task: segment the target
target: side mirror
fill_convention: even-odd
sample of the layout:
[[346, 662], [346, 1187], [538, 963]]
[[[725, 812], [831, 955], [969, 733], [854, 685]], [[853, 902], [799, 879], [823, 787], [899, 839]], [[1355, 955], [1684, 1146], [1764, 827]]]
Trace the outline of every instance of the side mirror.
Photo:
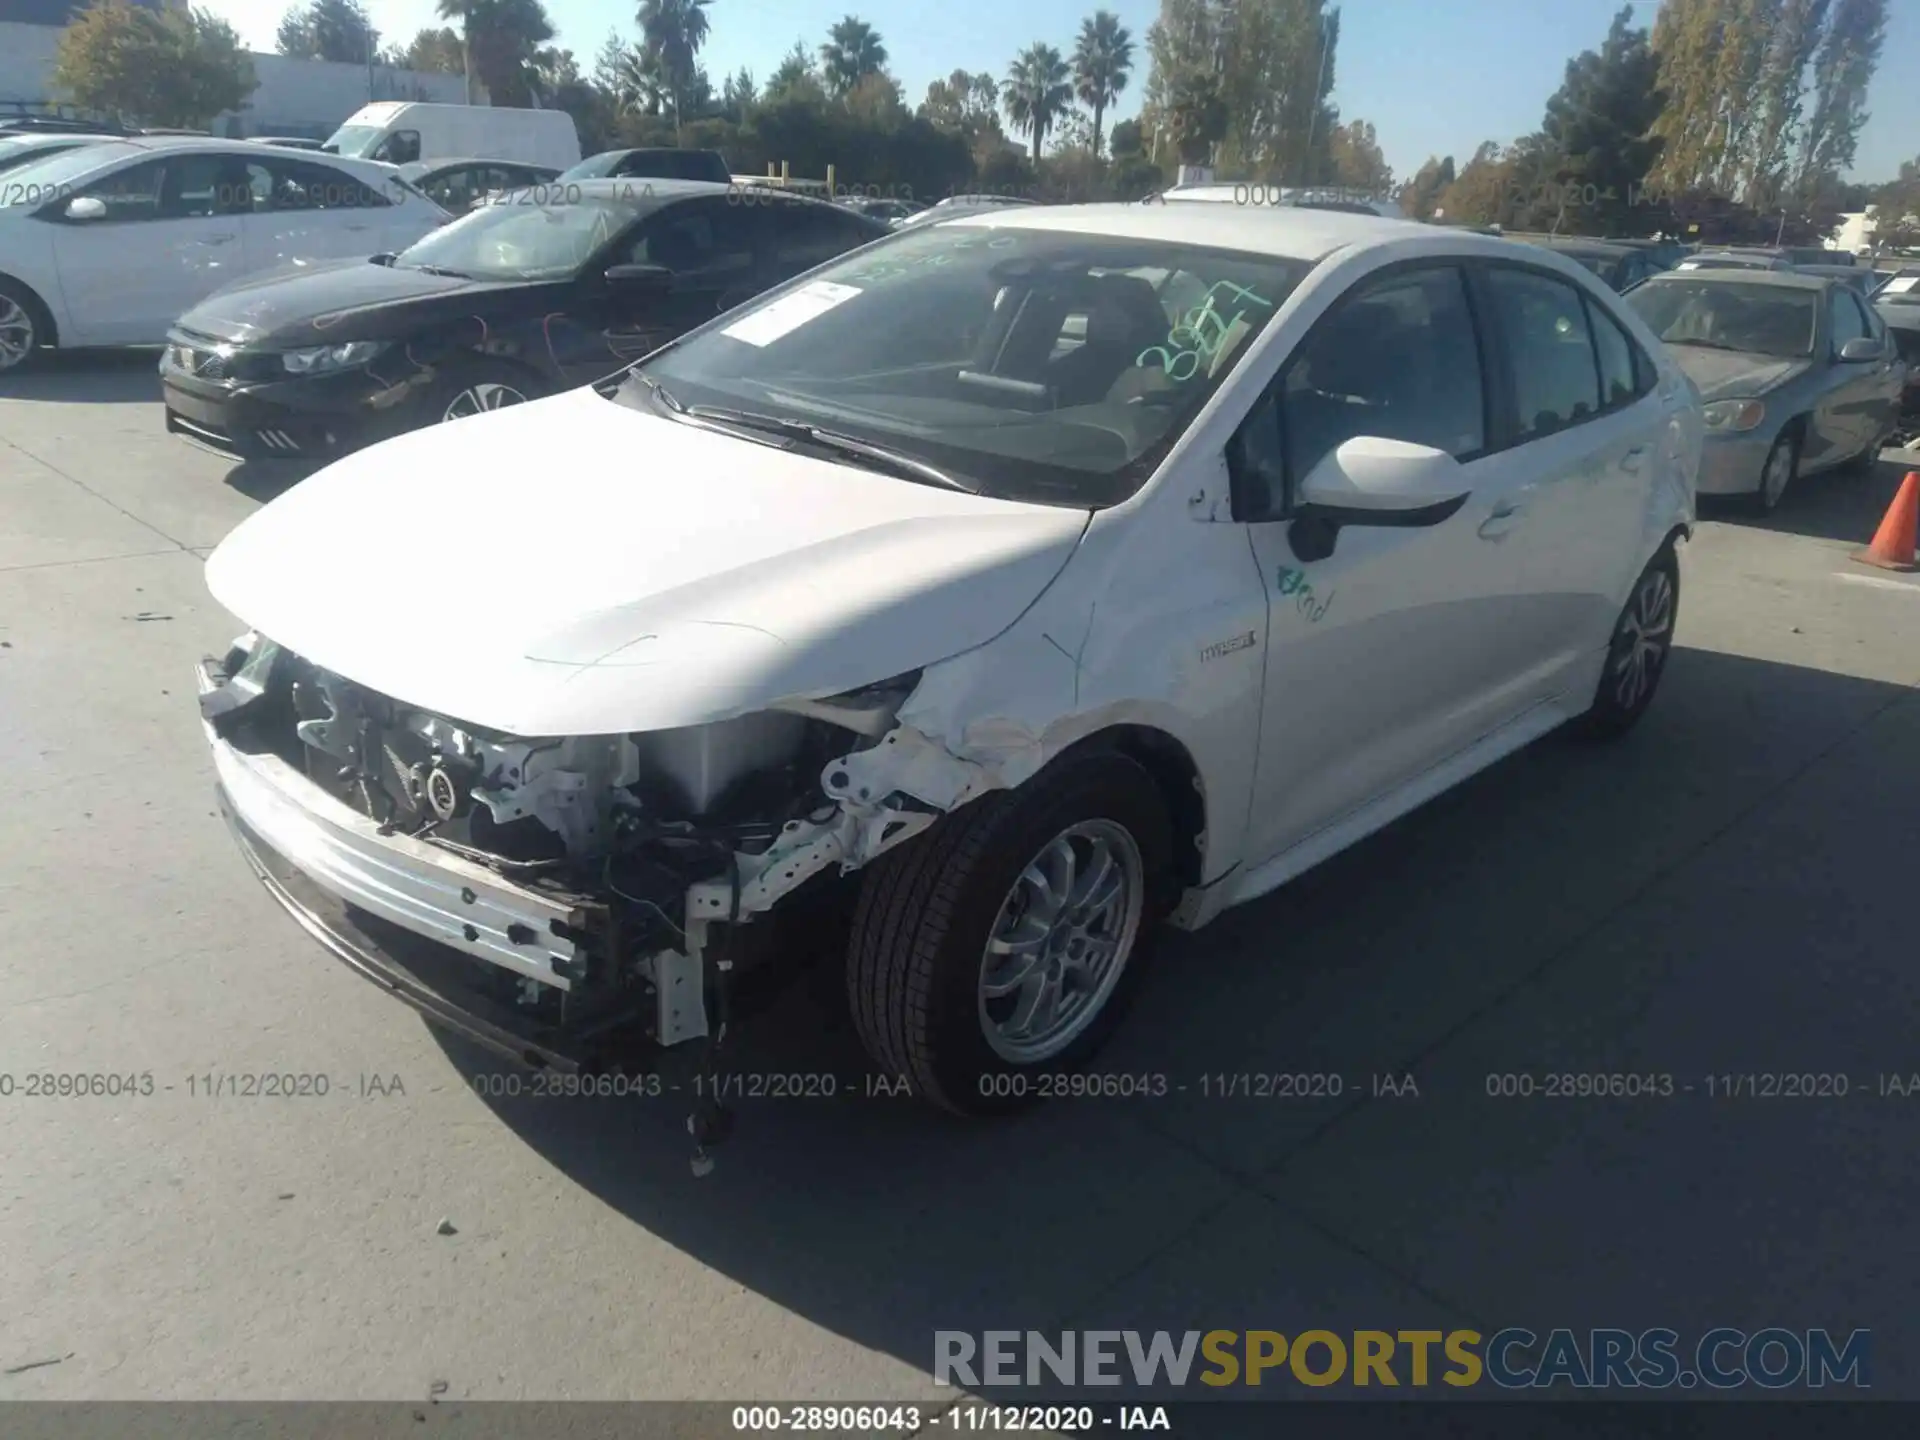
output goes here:
[[1288, 537], [1297, 559], [1323, 559], [1332, 553], [1340, 527], [1349, 525], [1418, 528], [1438, 525], [1459, 511], [1471, 492], [1454, 457], [1436, 448], [1383, 437], [1361, 436], [1349, 439], [1324, 458], [1302, 479], [1297, 493], [1298, 505]]
[[673, 272], [662, 266], [650, 264], [617, 264], [604, 271], [605, 282], [620, 288], [641, 291], [664, 291], [670, 288], [674, 282]]
[[65, 218], [72, 221], [91, 222], [105, 219], [109, 211], [102, 200], [92, 197], [76, 197], [69, 202], [63, 212]]
[[1837, 357], [1841, 363], [1864, 363], [1883, 359], [1885, 352], [1882, 343], [1870, 337], [1857, 337], [1844, 343]]

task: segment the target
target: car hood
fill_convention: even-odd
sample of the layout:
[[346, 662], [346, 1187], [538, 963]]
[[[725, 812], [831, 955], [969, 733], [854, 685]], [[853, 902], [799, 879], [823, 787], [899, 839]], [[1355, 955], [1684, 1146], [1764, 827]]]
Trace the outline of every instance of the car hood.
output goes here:
[[1753, 353], [1716, 350], [1696, 346], [1675, 345], [1668, 347], [1683, 372], [1695, 383], [1706, 403], [1727, 398], [1745, 398], [1762, 396], [1807, 372], [1812, 363], [1805, 358], [1793, 359]]
[[793, 697], [824, 697], [881, 681], [983, 644], [1011, 625], [1060, 573], [1085, 530], [1091, 512], [978, 497], [827, 462], [629, 408], [587, 389], [406, 434], [339, 461], [245, 519], [206, 561], [211, 594], [251, 628], [322, 667], [416, 707], [519, 736], [617, 733], [708, 723]]
[[287, 266], [240, 281], [215, 293], [180, 317], [178, 328], [233, 344], [312, 344], [334, 339], [383, 338], [389, 326], [406, 323], [402, 317], [420, 305], [459, 304], [465, 300], [525, 286], [430, 274], [422, 270], [376, 264], [364, 258], [313, 265]]

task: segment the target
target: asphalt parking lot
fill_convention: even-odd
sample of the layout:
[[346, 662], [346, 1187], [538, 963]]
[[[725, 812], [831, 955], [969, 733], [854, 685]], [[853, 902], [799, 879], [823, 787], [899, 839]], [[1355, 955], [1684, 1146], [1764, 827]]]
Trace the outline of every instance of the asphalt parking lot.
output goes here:
[[[1806, 481], [1771, 520], [1710, 519], [1684, 555], [1679, 646], [1647, 723], [1611, 750], [1545, 740], [1270, 898], [1168, 946], [1102, 1070], [1170, 1077], [1167, 1098], [1058, 1103], [1001, 1126], [964, 1126], [889, 1099], [749, 1103], [712, 1176], [691, 1176], [682, 1107], [665, 1101], [483, 1099], [467, 1077], [494, 1069], [328, 958], [259, 889], [216, 816], [189, 668], [243, 628], [205, 595], [203, 554], [290, 477], [237, 470], [164, 434], [151, 356], [78, 356], [0, 383], [0, 982], [0, 1072], [153, 1072], [152, 1097], [0, 1101], [0, 1398], [928, 1399], [935, 1329], [1674, 1327], [1872, 1329], [1875, 1395], [1920, 1398], [1909, 1251], [1920, 1096], [1879, 1095], [1880, 1075], [1920, 1075], [1920, 962], [1912, 928], [1920, 823], [1920, 580], [1853, 566], [1903, 471], [1891, 453], [1871, 478]], [[817, 972], [749, 1027], [738, 1063], [751, 1068], [853, 1071], [854, 1039]], [[442, 566], [449, 608], [414, 620], [423, 646], [491, 567], [533, 558], [445, 556], [368, 518], [367, 555], [340, 557], [340, 584], [376, 584], [387, 565]], [[1694, 1091], [1654, 1100], [1490, 1099], [1488, 1074], [1669, 1073]], [[1338, 1102], [1208, 1098], [1202, 1075], [1339, 1073]], [[1708, 1098], [1709, 1075], [1844, 1074], [1846, 1098]], [[204, 1076], [255, 1072], [327, 1074], [327, 1098], [206, 1098]], [[1373, 1075], [1411, 1076], [1419, 1095], [1373, 1098]]]

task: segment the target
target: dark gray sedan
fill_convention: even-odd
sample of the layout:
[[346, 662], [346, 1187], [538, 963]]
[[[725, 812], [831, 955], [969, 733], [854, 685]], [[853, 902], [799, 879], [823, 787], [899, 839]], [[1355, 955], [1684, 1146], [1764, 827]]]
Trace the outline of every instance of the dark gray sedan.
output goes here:
[[1796, 476], [1849, 465], [1868, 470], [1897, 424], [1907, 371], [1881, 317], [1851, 286], [1832, 279], [1786, 271], [1727, 269], [1668, 272], [1639, 285], [1626, 299], [1670, 349], [1705, 401], [1706, 439], [1697, 486], [1698, 494], [1744, 496], [1761, 510], [1773, 510]]

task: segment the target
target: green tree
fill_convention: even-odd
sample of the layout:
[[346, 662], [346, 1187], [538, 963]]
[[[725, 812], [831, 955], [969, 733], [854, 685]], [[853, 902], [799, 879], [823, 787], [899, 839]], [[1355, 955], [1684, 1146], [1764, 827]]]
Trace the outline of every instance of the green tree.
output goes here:
[[1490, 140], [1482, 143], [1455, 179], [1440, 192], [1431, 219], [1466, 224], [1498, 224], [1510, 193], [1513, 160], [1497, 142]]
[[1824, 31], [1831, 0], [1783, 0], [1774, 16], [1774, 27], [1760, 67], [1753, 102], [1754, 116], [1746, 128], [1746, 151], [1736, 173], [1726, 177], [1751, 207], [1774, 209], [1790, 183], [1788, 166], [1804, 118], [1805, 76]]
[[1225, 110], [1225, 130], [1212, 147], [1216, 163], [1252, 177], [1310, 184], [1330, 178], [1331, 134], [1338, 117], [1331, 104], [1339, 31], [1339, 12], [1323, 0], [1161, 0], [1160, 15], [1148, 32], [1149, 73], [1144, 105], [1157, 146], [1172, 139], [1170, 118], [1176, 87], [1200, 84], [1195, 77], [1208, 76]]
[[1207, 165], [1213, 160], [1216, 149], [1228, 134], [1230, 115], [1217, 74], [1194, 70], [1173, 77], [1166, 107], [1167, 132], [1180, 164]]
[[1009, 70], [1002, 93], [1006, 113], [1017, 133], [1030, 135], [1032, 162], [1038, 166], [1044, 141], [1071, 104], [1073, 93], [1067, 64], [1056, 47], [1036, 42], [1016, 58]]
[[863, 77], [841, 98], [850, 113], [877, 127], [891, 129], [909, 116], [898, 81], [883, 72], [874, 72]]
[[822, 74], [829, 93], [837, 97], [843, 97], [864, 79], [883, 70], [889, 57], [879, 34], [864, 20], [849, 14], [831, 28], [828, 41], [820, 46]]
[[403, 68], [435, 73], [462, 74], [465, 68], [464, 48], [459, 34], [447, 27], [420, 29], [394, 62]]
[[82, 107], [136, 121], [171, 127], [204, 127], [222, 112], [238, 110], [258, 84], [252, 62], [232, 27], [205, 10], [159, 12], [118, 0], [99, 0], [68, 23], [60, 37], [52, 80]]
[[1097, 157], [1101, 152], [1104, 115], [1126, 87], [1135, 60], [1131, 34], [1111, 11], [1101, 10], [1082, 21], [1072, 60], [1075, 93], [1091, 112], [1091, 152]]
[[1882, 187], [1873, 200], [1875, 244], [1908, 248], [1920, 242], [1920, 156], [1902, 163], [1895, 179]]
[[1887, 19], [1887, 0], [1834, 0], [1830, 21], [1814, 58], [1814, 96], [1801, 144], [1796, 188], [1803, 201], [1812, 197], [1819, 177], [1838, 177], [1852, 166], [1860, 133], [1868, 117], [1865, 107], [1866, 94], [1883, 48]]
[[964, 136], [971, 147], [984, 136], [998, 142], [1004, 137], [998, 118], [999, 84], [992, 75], [956, 69], [945, 79], [931, 82], [917, 114], [938, 129]]
[[1392, 172], [1378, 143], [1375, 127], [1369, 122], [1357, 119], [1334, 127], [1329, 138], [1334, 181], [1337, 185], [1370, 195], [1385, 197], [1394, 189]]
[[798, 40], [769, 77], [763, 97], [764, 102], [789, 101], [820, 103], [826, 100], [826, 89], [805, 41]]
[[1522, 229], [1580, 229], [1603, 234], [1627, 234], [1646, 228], [1652, 212], [1644, 204], [1647, 178], [1657, 165], [1664, 141], [1652, 131], [1663, 113], [1664, 97], [1658, 86], [1659, 66], [1646, 29], [1632, 27], [1632, 6], [1624, 6], [1614, 16], [1601, 49], [1585, 51], [1568, 62], [1561, 87], [1549, 98], [1540, 132], [1515, 147], [1513, 186], [1501, 221]]
[[677, 138], [685, 109], [698, 112], [703, 106], [689, 103], [697, 69], [697, 57], [711, 30], [706, 10], [709, 0], [642, 0], [636, 17], [642, 34], [642, 48], [653, 55], [671, 107]]
[[1431, 219], [1439, 196], [1456, 178], [1454, 158], [1450, 155], [1444, 157], [1430, 156], [1408, 181], [1400, 187], [1395, 196], [1396, 203], [1408, 217], [1425, 221]]
[[737, 121], [742, 121], [758, 102], [759, 96], [757, 84], [750, 70], [744, 67], [723, 81], [722, 96], [723, 105], [729, 117]]
[[1145, 139], [1142, 123], [1137, 119], [1115, 123], [1109, 139], [1109, 147], [1113, 157], [1116, 161], [1133, 156], [1139, 156], [1145, 154]]
[[367, 63], [370, 51], [377, 53], [378, 36], [364, 8], [355, 0], [310, 0], [307, 4], [296, 6], [285, 14], [278, 28], [276, 40], [278, 52], [289, 57], [361, 64]]
[[492, 105], [527, 107], [533, 98], [533, 68], [538, 50], [554, 38], [555, 30], [540, 0], [438, 0], [436, 12], [440, 20], [459, 21], [469, 83], [476, 80], [485, 88]]

